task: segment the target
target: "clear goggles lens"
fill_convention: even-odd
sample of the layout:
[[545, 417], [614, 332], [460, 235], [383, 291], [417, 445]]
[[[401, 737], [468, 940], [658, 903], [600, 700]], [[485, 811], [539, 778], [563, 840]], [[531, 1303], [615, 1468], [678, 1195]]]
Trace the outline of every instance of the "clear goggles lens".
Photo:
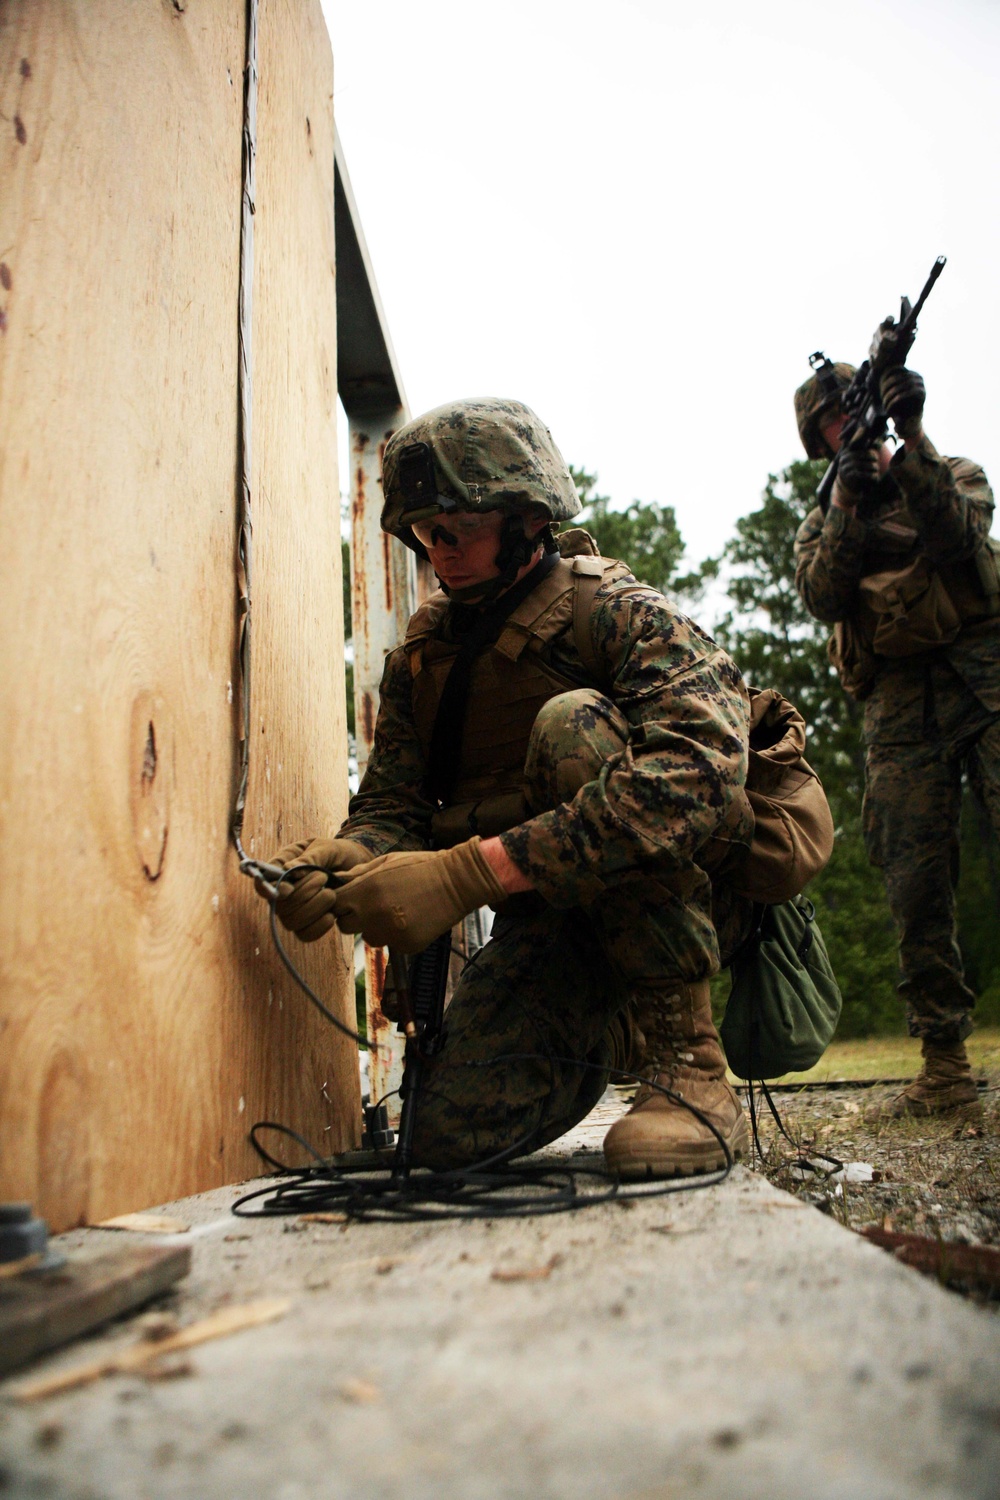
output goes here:
[[411, 528], [413, 533], [423, 546], [429, 548], [434, 543], [434, 531], [445, 532], [458, 540], [459, 544], [470, 542], [487, 533], [491, 528], [492, 517], [488, 515], [457, 512], [459, 513], [442, 513], [420, 521], [412, 523]]

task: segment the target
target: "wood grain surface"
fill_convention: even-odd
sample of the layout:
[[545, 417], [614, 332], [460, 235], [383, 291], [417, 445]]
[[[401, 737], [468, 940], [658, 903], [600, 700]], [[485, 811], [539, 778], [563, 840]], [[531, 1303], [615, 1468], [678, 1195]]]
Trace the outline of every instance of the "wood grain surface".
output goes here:
[[[0, 609], [4, 628], [0, 682], [0, 1197], [30, 1199], [54, 1229], [97, 1220], [249, 1176], [258, 1166], [245, 1137], [254, 1119], [283, 1120], [327, 1151], [354, 1145], [359, 1104], [355, 1051], [314, 1014], [272, 954], [265, 907], [239, 870], [227, 836], [235, 773], [234, 692], [238, 290], [244, 13], [242, 0], [178, 9], [155, 0], [25, 0], [0, 6]], [[245, 842], [260, 855], [307, 833], [335, 831], [347, 804], [335, 395], [332, 60], [317, 0], [271, 0], [262, 6], [254, 311], [254, 728]], [[309, 950], [288, 940], [313, 985], [350, 1019], [354, 993], [345, 950], [334, 940]]]

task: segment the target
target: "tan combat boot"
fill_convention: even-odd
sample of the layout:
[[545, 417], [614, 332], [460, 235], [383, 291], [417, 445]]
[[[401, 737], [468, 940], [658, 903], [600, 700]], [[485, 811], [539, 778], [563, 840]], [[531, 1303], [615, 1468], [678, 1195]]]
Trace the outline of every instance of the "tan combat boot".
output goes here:
[[937, 1043], [925, 1039], [922, 1043], [923, 1065], [919, 1074], [905, 1089], [879, 1112], [886, 1118], [923, 1117], [957, 1114], [970, 1119], [981, 1120], [983, 1111], [964, 1043]]
[[[679, 984], [668, 997], [645, 997], [637, 1004], [638, 1020], [647, 1041], [646, 1075], [696, 1107], [715, 1125], [734, 1158], [744, 1155], [748, 1148], [748, 1129], [742, 1107], [725, 1077], [725, 1060], [711, 1014], [709, 983], [703, 981], [688, 985]], [[689, 1110], [646, 1085], [640, 1087], [629, 1113], [610, 1128], [603, 1145], [608, 1169], [624, 1178], [666, 1177], [710, 1171], [725, 1165], [725, 1153], [711, 1131]]]

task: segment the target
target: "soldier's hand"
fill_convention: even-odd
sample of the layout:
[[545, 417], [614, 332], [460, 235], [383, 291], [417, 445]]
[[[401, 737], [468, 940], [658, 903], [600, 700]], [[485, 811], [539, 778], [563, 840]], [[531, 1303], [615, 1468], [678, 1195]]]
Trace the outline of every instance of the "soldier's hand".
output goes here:
[[[315, 941], [326, 934], [334, 925], [335, 891], [328, 881], [328, 873], [344, 872], [372, 859], [369, 850], [351, 840], [341, 839], [325, 840], [313, 839], [285, 846], [267, 862], [293, 872], [300, 866], [317, 866], [279, 884], [275, 912], [282, 925], [307, 942]], [[259, 879], [256, 884], [259, 893], [266, 894]]]
[[922, 418], [926, 395], [925, 383], [919, 374], [902, 365], [887, 370], [880, 380], [880, 392], [883, 405], [898, 434], [904, 441], [918, 439], [922, 432]]
[[836, 475], [836, 488], [840, 493], [841, 500], [844, 505], [853, 507], [878, 484], [880, 477], [880, 467], [878, 446], [857, 449], [845, 448], [840, 451]]
[[360, 932], [371, 946], [390, 946], [404, 953], [417, 953], [470, 912], [483, 905], [503, 902], [509, 895], [483, 855], [477, 837], [444, 851], [389, 853], [349, 872], [334, 892], [334, 909], [338, 926], [347, 933]]

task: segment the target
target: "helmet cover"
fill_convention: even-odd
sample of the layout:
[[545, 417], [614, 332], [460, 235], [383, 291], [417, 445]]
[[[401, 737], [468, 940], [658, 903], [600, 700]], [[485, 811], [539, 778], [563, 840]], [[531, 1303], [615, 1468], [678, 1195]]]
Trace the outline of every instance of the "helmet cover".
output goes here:
[[820, 428], [822, 418], [834, 412], [839, 404], [841, 394], [848, 387], [856, 372], [855, 367], [843, 362], [833, 363], [828, 360], [796, 390], [794, 400], [796, 418], [799, 434], [809, 459], [829, 458], [831, 455], [821, 436]]
[[516, 514], [533, 508], [544, 513], [552, 523], [570, 519], [582, 509], [578, 494], [566, 464], [547, 429], [531, 409], [517, 401], [495, 398], [483, 398], [450, 402], [420, 416], [397, 431], [387, 443], [383, 461], [383, 507], [380, 525], [423, 556], [424, 550], [411, 531], [412, 522], [454, 510]]

